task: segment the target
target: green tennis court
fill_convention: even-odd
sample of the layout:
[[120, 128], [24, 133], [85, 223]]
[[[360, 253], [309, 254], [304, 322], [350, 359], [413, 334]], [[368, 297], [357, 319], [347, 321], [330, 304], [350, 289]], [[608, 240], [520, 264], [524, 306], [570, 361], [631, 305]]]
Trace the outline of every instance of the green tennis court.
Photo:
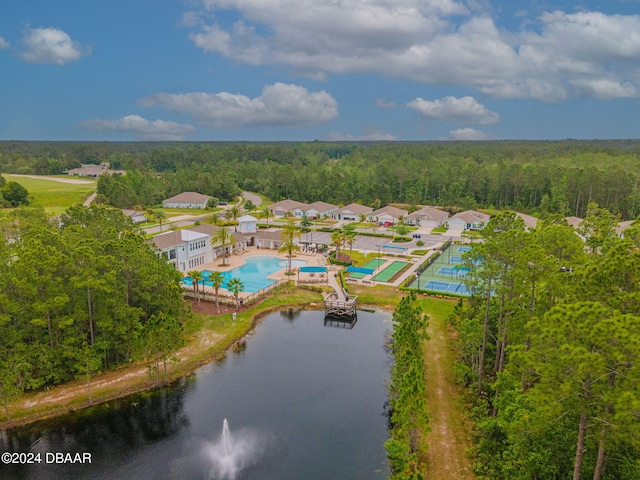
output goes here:
[[374, 281], [385, 282], [389, 281], [392, 277], [408, 264], [408, 262], [399, 261], [395, 261], [392, 263], [373, 278]]
[[[373, 259], [365, 264], [360, 268], [365, 268], [372, 269], [375, 271], [380, 265], [384, 264], [386, 260], [377, 259]], [[364, 278], [367, 274], [364, 273], [352, 272], [348, 274], [350, 278], [360, 279]]]

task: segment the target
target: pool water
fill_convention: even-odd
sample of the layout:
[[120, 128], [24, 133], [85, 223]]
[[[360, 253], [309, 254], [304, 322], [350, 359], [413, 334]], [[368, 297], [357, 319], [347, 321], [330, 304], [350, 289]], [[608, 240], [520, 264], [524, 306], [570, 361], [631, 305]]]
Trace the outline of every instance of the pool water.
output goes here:
[[[254, 256], [245, 258], [246, 263], [240, 267], [226, 272], [222, 272], [224, 280], [222, 287], [226, 288], [227, 282], [232, 278], [239, 278], [244, 285], [244, 291], [250, 293], [258, 291], [274, 283], [276, 281], [267, 277], [278, 271], [287, 268], [289, 262], [274, 256]], [[212, 282], [208, 281], [211, 270], [202, 270], [206, 286], [212, 286]], [[307, 265], [307, 262], [303, 260], [291, 260], [292, 268]], [[186, 277], [182, 279], [183, 285], [192, 286], [193, 283], [191, 277]]]

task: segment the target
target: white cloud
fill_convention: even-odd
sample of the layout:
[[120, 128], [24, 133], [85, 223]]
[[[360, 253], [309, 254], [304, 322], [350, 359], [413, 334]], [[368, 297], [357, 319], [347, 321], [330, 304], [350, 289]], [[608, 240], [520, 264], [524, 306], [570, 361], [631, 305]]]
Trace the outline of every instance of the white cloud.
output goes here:
[[375, 104], [378, 108], [385, 109], [392, 109], [396, 107], [396, 103], [395, 102], [379, 98], [375, 98], [377, 99], [374, 99]]
[[62, 30], [54, 28], [39, 28], [35, 29], [29, 29], [23, 37], [22, 42], [24, 49], [21, 54], [22, 58], [31, 63], [47, 63], [60, 65], [79, 60], [81, 56], [90, 53], [90, 49], [87, 49], [77, 42], [73, 41], [69, 35]]
[[140, 106], [149, 107], [161, 106], [172, 112], [189, 115], [196, 121], [209, 127], [231, 129], [243, 126], [295, 126], [312, 125], [330, 120], [338, 116], [337, 101], [325, 91], [310, 92], [305, 88], [297, 85], [276, 83], [264, 87], [260, 96], [252, 99], [244, 95], [224, 92], [216, 93], [206, 93], [200, 92], [180, 94], [158, 93], [137, 101]]
[[397, 137], [389, 133], [385, 132], [379, 128], [374, 126], [371, 126], [364, 129], [363, 135], [358, 136], [350, 134], [345, 134], [338, 132], [330, 132], [326, 137], [326, 141], [396, 141]]
[[408, 108], [418, 111], [424, 120], [445, 121], [452, 121], [465, 124], [476, 125], [488, 125], [497, 123], [500, 119], [498, 114], [489, 110], [483, 105], [477, 102], [473, 97], [467, 96], [459, 98], [448, 96], [434, 101], [428, 101], [419, 97], [406, 104]]
[[496, 139], [496, 137], [481, 131], [470, 128], [461, 128], [449, 132], [449, 136], [451, 140], [462, 141], [492, 140]]
[[[498, 29], [481, 2], [402, 0], [281, 0], [270, 2], [262, 0], [201, 0], [204, 10], [197, 14], [200, 21], [190, 36], [196, 47], [253, 65], [288, 65], [297, 73], [321, 80], [331, 73], [371, 73], [409, 79], [429, 84], [468, 86], [495, 98], [530, 98], [550, 102], [562, 101], [575, 96], [586, 95], [602, 98], [625, 96], [634, 97], [640, 95], [640, 15], [608, 15], [597, 12], [564, 13], [553, 11], [525, 24], [520, 32]], [[221, 16], [216, 16], [218, 23], [212, 23], [211, 16], [222, 10], [235, 10], [240, 19], [232, 25], [223, 25]]]
[[0, 37], [0, 49], [5, 49], [9, 47], [10, 45], [10, 43], [6, 41], [3, 37]]
[[161, 120], [150, 121], [138, 115], [128, 115], [119, 119], [115, 120], [96, 119], [84, 121], [80, 125], [91, 130], [102, 131], [114, 131], [119, 132], [132, 133], [140, 140], [157, 140], [176, 141], [181, 140], [195, 131], [195, 127], [190, 125]]

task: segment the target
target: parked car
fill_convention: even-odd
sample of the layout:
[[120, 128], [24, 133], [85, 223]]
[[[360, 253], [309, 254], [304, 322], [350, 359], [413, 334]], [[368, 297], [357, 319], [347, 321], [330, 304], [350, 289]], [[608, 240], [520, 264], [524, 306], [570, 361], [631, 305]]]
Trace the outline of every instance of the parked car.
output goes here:
[[392, 225], [392, 222], [387, 222], [389, 221], [385, 222], [380, 226], [384, 227], [388, 227]]

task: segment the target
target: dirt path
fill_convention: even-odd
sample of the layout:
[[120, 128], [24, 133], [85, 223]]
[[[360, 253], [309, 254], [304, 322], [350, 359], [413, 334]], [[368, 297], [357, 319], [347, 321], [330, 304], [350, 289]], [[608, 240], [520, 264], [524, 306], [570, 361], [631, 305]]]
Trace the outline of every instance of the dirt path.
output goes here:
[[39, 175], [33, 175], [11, 174], [4, 174], [8, 177], [24, 177], [34, 179], [55, 181], [55, 182], [71, 184], [93, 184], [96, 182], [85, 180], [76, 179], [70, 178], [65, 178], [51, 177]]
[[428, 447], [427, 460], [428, 465], [427, 478], [457, 480], [475, 479], [470, 459], [466, 456], [466, 450], [472, 446], [469, 434], [470, 429], [461, 410], [462, 406], [458, 404], [459, 392], [454, 380], [453, 367], [455, 360], [455, 355], [451, 347], [451, 335], [447, 326], [446, 319], [431, 317], [429, 329], [430, 340], [426, 342], [424, 351], [426, 368], [427, 398], [431, 416], [430, 421], [431, 432], [427, 436]]

